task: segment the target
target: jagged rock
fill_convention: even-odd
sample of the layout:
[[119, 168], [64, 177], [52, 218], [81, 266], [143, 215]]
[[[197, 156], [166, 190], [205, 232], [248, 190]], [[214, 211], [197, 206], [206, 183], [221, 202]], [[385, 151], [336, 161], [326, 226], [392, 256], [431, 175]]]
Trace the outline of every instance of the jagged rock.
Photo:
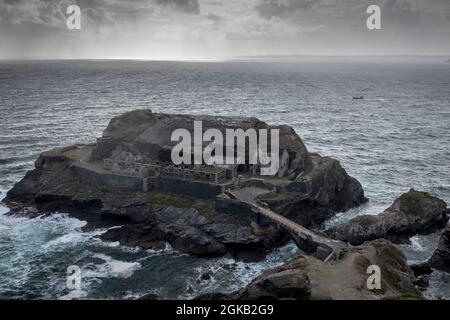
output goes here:
[[410, 188], [409, 192], [405, 193], [395, 200], [393, 204], [381, 214], [374, 216], [365, 215], [356, 217], [346, 223], [330, 228], [326, 233], [333, 238], [349, 242], [355, 245], [360, 244], [365, 241], [381, 238], [389, 239], [395, 242], [406, 241], [411, 235], [429, 233], [445, 226], [448, 220], [447, 211], [447, 206], [445, 202], [424, 192], [420, 192]]
[[[274, 246], [277, 241], [285, 241], [279, 232], [258, 236], [253, 234], [251, 224], [247, 217], [222, 214], [216, 214], [209, 216], [204, 216], [196, 209], [192, 208], [186, 209], [169, 206], [158, 212], [153, 212], [146, 222], [128, 224], [120, 228], [110, 229], [100, 237], [105, 241], [119, 241], [121, 245], [132, 246], [137, 246], [154, 249], [155, 242], [159, 245], [158, 241], [168, 241], [177, 251], [201, 255], [219, 255], [228, 252], [235, 258], [246, 261], [259, 260], [265, 256], [265, 251]], [[263, 251], [263, 255], [253, 260], [254, 252]]]
[[167, 114], [153, 113], [149, 110], [135, 110], [116, 117], [112, 119], [99, 140], [96, 147], [92, 153], [91, 160], [100, 160], [112, 156], [112, 151], [120, 145], [127, 144], [127, 148], [131, 149], [136, 153], [152, 157], [152, 155], [148, 154], [148, 150], [160, 150], [165, 146], [170, 146], [176, 144], [170, 140], [172, 132], [176, 129], [183, 128], [193, 132], [193, 125], [194, 121], [202, 121], [203, 130], [210, 128], [218, 129], [224, 133], [226, 128], [239, 128], [246, 130], [250, 128], [261, 129], [270, 129], [275, 128], [279, 129], [279, 145], [280, 149], [286, 149], [294, 151], [299, 160], [297, 168], [291, 168], [295, 171], [300, 171], [304, 168], [309, 165], [310, 160], [307, 150], [302, 141], [291, 127], [285, 125], [277, 126], [270, 126], [264, 122], [254, 118], [210, 116], [202, 115]]
[[193, 287], [189, 285], [188, 286], [186, 290], [187, 293], [192, 294], [194, 291]]
[[300, 224], [306, 227], [316, 227], [332, 217], [337, 212], [341, 212], [357, 206], [367, 201], [364, 194], [361, 184], [354, 178], [348, 175], [337, 160], [327, 157], [322, 157], [316, 154], [311, 154], [311, 167], [301, 175], [302, 181], [297, 181], [290, 184], [283, 189], [281, 193], [258, 197], [258, 199], [268, 204], [273, 211], [281, 213]]
[[445, 271], [445, 272], [450, 273], [450, 225], [447, 226], [442, 235], [439, 242], [438, 248], [437, 248], [428, 262], [428, 266], [429, 265], [433, 268]]
[[243, 290], [236, 293], [232, 298], [243, 299], [257, 300], [264, 299], [295, 299], [300, 300], [309, 299], [311, 292], [311, 284], [307, 275], [304, 271], [297, 269], [290, 270], [284, 270], [279, 272], [275, 272], [264, 275], [256, 279]]
[[205, 272], [200, 276], [200, 280], [210, 280], [211, 278], [212, 273], [210, 270], [209, 272]]
[[[427, 275], [433, 271], [433, 269], [441, 270], [445, 272], [450, 273], [450, 225], [447, 225], [440, 238], [438, 248], [434, 252], [430, 259], [424, 263], [412, 266], [414, 273], [418, 276]], [[423, 282], [426, 282], [427, 278], [425, 277]]]

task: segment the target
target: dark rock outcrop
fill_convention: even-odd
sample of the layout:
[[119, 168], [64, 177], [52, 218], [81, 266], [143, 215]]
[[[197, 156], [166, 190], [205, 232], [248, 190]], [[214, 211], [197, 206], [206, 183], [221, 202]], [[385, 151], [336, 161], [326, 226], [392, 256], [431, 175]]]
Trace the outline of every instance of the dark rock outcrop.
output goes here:
[[280, 193], [259, 197], [258, 199], [268, 204], [271, 209], [286, 216], [300, 224], [306, 227], [316, 227], [336, 214], [336, 212], [342, 212], [367, 202], [361, 184], [354, 178], [348, 175], [337, 160], [327, 157], [322, 157], [316, 154], [311, 154], [311, 166], [304, 172], [293, 182], [282, 189]]
[[348, 222], [328, 229], [326, 233], [331, 237], [340, 240], [349, 242], [352, 244], [357, 245], [369, 240], [384, 238], [397, 242], [407, 241], [410, 236], [429, 233], [444, 227], [448, 220], [448, 212], [446, 203], [443, 201], [426, 193], [412, 189], [395, 200], [393, 204], [381, 214], [374, 216], [365, 215], [354, 218]]
[[[273, 231], [263, 235], [255, 235], [251, 222], [247, 217], [241, 216], [215, 213], [209, 215], [201, 214], [196, 208], [179, 208], [168, 206], [157, 212], [152, 212], [146, 221], [138, 223], [130, 223], [120, 228], [114, 228], [109, 230], [100, 237], [106, 241], [119, 241], [121, 245], [132, 246], [138, 246], [149, 249], [160, 249], [162, 240], [168, 242], [178, 251], [201, 255], [219, 255], [228, 252], [236, 258], [246, 261], [258, 260], [264, 257], [266, 250], [286, 242], [286, 238], [283, 232]], [[255, 258], [254, 251], [261, 251], [261, 256]]]
[[157, 113], [153, 113], [149, 110], [135, 110], [113, 118], [103, 133], [91, 155], [90, 160], [95, 161], [110, 157], [116, 148], [123, 146], [137, 154], [143, 155], [152, 158], [156, 155], [161, 156], [166, 146], [174, 146], [176, 142], [171, 141], [171, 135], [173, 131], [180, 128], [184, 128], [192, 133], [194, 130], [194, 121], [202, 121], [202, 125], [203, 131], [211, 128], [220, 130], [225, 136], [225, 130], [230, 128], [246, 130], [251, 128], [258, 129], [279, 129], [279, 145], [280, 149], [286, 149], [295, 153], [296, 157], [296, 167], [290, 170], [294, 172], [302, 172], [310, 163], [308, 151], [300, 138], [291, 127], [285, 125], [277, 126], [271, 126], [264, 122], [256, 118], [228, 117], [201, 115], [169, 114]]
[[309, 298], [311, 294], [311, 284], [307, 275], [305, 272], [299, 269], [293, 269], [289, 270], [284, 270], [268, 273], [261, 276], [256, 279], [245, 288], [233, 294], [232, 299], [246, 300], [248, 299], [252, 300], [273, 299], [289, 299], [304, 300]]
[[448, 225], [444, 231], [440, 239], [438, 247], [435, 251], [430, 259], [427, 263], [430, 267], [444, 271], [450, 274], [450, 225]]
[[416, 276], [420, 277], [419, 279], [421, 287], [425, 288], [428, 284], [428, 279], [427, 275], [433, 272], [434, 269], [439, 270], [450, 273], [450, 225], [447, 225], [440, 238], [438, 246], [429, 260], [423, 263], [411, 266]]

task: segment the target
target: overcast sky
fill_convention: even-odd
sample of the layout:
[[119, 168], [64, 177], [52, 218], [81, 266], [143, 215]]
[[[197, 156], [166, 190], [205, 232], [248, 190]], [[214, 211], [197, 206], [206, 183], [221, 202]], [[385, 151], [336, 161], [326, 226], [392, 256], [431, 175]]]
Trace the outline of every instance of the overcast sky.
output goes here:
[[[76, 0], [0, 0], [0, 58], [121, 58], [166, 59], [218, 58], [255, 55], [345, 55], [362, 54], [369, 55], [389, 54], [450, 55], [450, 0]], [[67, 6], [76, 3], [82, 10], [82, 30], [67, 30], [65, 18]], [[381, 9], [382, 30], [367, 30], [366, 25], [366, 8], [372, 4], [379, 5]]]

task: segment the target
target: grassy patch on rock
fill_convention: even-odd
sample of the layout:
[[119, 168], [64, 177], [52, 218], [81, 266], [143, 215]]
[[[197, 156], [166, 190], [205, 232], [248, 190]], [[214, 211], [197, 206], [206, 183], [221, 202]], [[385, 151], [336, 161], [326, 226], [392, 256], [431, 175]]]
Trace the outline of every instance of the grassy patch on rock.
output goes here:
[[354, 217], [354, 221], [357, 221], [360, 225], [364, 227], [368, 227], [376, 223], [377, 218], [375, 217], [377, 216], [364, 215], [363, 216], [359, 216], [355, 218]]
[[161, 209], [170, 205], [181, 208], [186, 207], [191, 207], [197, 199], [187, 196], [174, 194], [167, 192], [147, 192], [146, 196], [146, 200], [156, 209]]
[[215, 214], [215, 200], [208, 200], [198, 199], [194, 197], [183, 195], [175, 194], [167, 192], [156, 192], [152, 191], [146, 193], [146, 198], [147, 202], [151, 204], [155, 210], [159, 210], [169, 206], [174, 206], [180, 208], [188, 208], [192, 207], [198, 210], [202, 215], [209, 216]]
[[202, 215], [207, 216], [211, 216], [215, 214], [216, 214], [215, 207], [215, 201], [211, 200], [197, 200], [196, 203], [193, 204], [193, 207], [197, 209]]
[[362, 274], [366, 274], [367, 269], [371, 264], [370, 260], [365, 256], [363, 255], [357, 255], [354, 259], [354, 263], [356, 270]]

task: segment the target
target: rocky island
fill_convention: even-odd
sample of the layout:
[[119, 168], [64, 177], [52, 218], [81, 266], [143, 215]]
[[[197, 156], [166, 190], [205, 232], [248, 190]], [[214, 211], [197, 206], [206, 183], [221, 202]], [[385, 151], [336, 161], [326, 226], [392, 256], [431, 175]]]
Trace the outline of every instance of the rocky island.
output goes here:
[[448, 219], [448, 212], [446, 203], [440, 199], [434, 197], [427, 193], [410, 189], [409, 192], [402, 195], [387, 209], [383, 212], [377, 215], [364, 215], [354, 218], [348, 222], [329, 229], [327, 230], [327, 234], [333, 238], [348, 242], [355, 245], [361, 244], [365, 241], [383, 238], [389, 239], [394, 242], [406, 242], [412, 236], [418, 234], [427, 234], [443, 228], [446, 226]]
[[[388, 209], [378, 216], [364, 216], [328, 230], [324, 233], [316, 231], [317, 227], [337, 213], [360, 205], [367, 201], [360, 183], [346, 173], [337, 160], [309, 152], [299, 136], [288, 125], [271, 126], [255, 118], [224, 117], [154, 113], [149, 110], [135, 110], [112, 119], [100, 138], [93, 144], [62, 147], [43, 152], [35, 162], [35, 169], [28, 172], [8, 193], [3, 201], [11, 209], [10, 214], [24, 215], [31, 218], [54, 212], [65, 212], [89, 222], [84, 229], [113, 226], [100, 237], [105, 241], [119, 241], [121, 245], [151, 249], [161, 249], [168, 242], [177, 251], [200, 256], [228, 256], [238, 260], [255, 261], [263, 259], [270, 250], [285, 244], [292, 238], [300, 250], [296, 257], [279, 268], [267, 271], [244, 288], [234, 293], [204, 295], [198, 299], [247, 299], [280, 298], [307, 299], [315, 298], [348, 299], [415, 298], [423, 297], [414, 285], [415, 277], [404, 256], [389, 240], [395, 241], [416, 234], [445, 227], [448, 211], [444, 202], [427, 194], [413, 190], [402, 196]], [[275, 176], [262, 176], [258, 165], [175, 165], [169, 161], [174, 144], [170, 134], [177, 128], [194, 131], [193, 121], [202, 121], [203, 129], [216, 128], [222, 132], [230, 128], [279, 129], [280, 164]], [[374, 291], [366, 289], [367, 267], [373, 264], [379, 265], [383, 273], [384, 281], [381, 289]]]
[[272, 209], [308, 227], [318, 225], [338, 212], [354, 207], [366, 201], [361, 185], [357, 180], [349, 176], [336, 160], [309, 153], [301, 140], [290, 126], [280, 126], [280, 149], [290, 154], [289, 166], [284, 174], [264, 178], [245, 166], [224, 169], [207, 167], [180, 168], [169, 164], [170, 150], [174, 144], [170, 139], [172, 130], [182, 127], [192, 131], [192, 121], [200, 119], [206, 128], [269, 128], [267, 124], [254, 118], [236, 118], [159, 114], [146, 110], [136, 110], [112, 119], [97, 144], [80, 145], [58, 148], [42, 153], [35, 163], [35, 169], [31, 171], [9, 191], [4, 201], [11, 208], [13, 213], [24, 213], [30, 216], [44, 212], [67, 212], [90, 222], [89, 226], [118, 223], [124, 226], [109, 230], [101, 237], [105, 240], [118, 241], [123, 245], [150, 248], [159, 248], [167, 241], [177, 250], [198, 255], [218, 255], [229, 254], [237, 258], [247, 260], [262, 259], [268, 250], [286, 243], [288, 236], [284, 231], [269, 225], [260, 226], [252, 221], [247, 214], [231, 214], [233, 203], [220, 198], [226, 189], [236, 188], [237, 180], [236, 171], [239, 175], [239, 188], [250, 191], [253, 196], [263, 198]]

